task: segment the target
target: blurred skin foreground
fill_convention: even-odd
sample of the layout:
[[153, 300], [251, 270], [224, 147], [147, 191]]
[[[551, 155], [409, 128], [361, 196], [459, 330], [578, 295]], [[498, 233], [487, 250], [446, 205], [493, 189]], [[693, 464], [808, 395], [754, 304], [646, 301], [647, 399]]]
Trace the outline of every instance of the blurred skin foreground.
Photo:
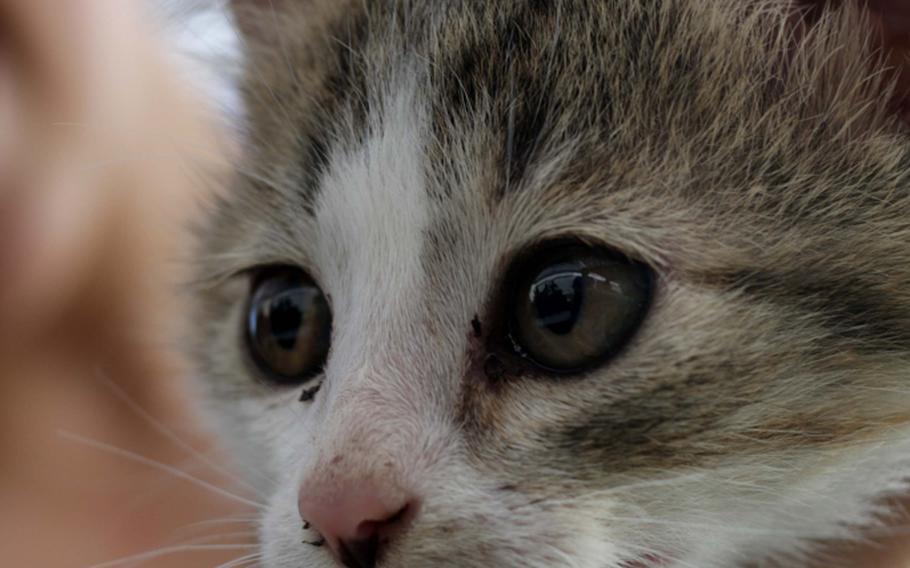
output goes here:
[[[245, 515], [242, 505], [148, 465], [87, 444], [84, 439], [109, 444], [180, 469], [223, 488], [230, 482], [153, 427], [144, 412], [166, 425], [182, 440], [203, 451], [207, 448], [188, 421], [179, 379], [184, 371], [169, 352], [176, 333], [174, 313], [179, 307], [169, 286], [183, 277], [175, 260], [188, 250], [183, 228], [217, 171], [220, 153], [204, 113], [184, 87], [185, 79], [169, 68], [135, 4], [124, 0], [0, 0], [0, 531], [1, 565], [48, 568], [92, 566], [155, 550], [145, 566], [213, 566], [249, 554], [246, 524], [190, 524]], [[189, 543], [185, 552], [156, 556], [177, 549]]]

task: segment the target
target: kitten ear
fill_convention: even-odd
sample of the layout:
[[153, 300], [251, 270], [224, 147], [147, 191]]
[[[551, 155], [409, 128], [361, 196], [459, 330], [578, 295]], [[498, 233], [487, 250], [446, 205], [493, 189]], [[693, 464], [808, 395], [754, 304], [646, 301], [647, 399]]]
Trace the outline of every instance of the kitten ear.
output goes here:
[[804, 31], [810, 28], [829, 12], [838, 12], [841, 17], [847, 17], [867, 28], [860, 34], [876, 53], [884, 67], [885, 75], [889, 81], [884, 81], [883, 85], [894, 88], [891, 99], [895, 110], [903, 117], [906, 122], [910, 123], [910, 0], [796, 0], [800, 11], [799, 26]]

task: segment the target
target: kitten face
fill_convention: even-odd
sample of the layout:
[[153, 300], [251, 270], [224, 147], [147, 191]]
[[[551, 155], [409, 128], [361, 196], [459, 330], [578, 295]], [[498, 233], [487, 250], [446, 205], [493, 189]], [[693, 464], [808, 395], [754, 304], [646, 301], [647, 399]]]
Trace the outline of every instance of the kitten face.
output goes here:
[[[193, 347], [218, 417], [242, 461], [270, 478], [261, 529], [265, 567], [334, 566], [333, 554], [351, 566], [368, 565], [322, 537], [300, 514], [335, 507], [360, 489], [407, 505], [407, 519], [379, 544], [380, 566], [725, 566], [808, 551], [810, 539], [846, 537], [881, 511], [876, 499], [905, 489], [910, 399], [905, 384], [910, 367], [910, 161], [905, 133], [890, 109], [884, 74], [872, 80], [860, 14], [847, 8], [827, 15], [798, 43], [779, 31], [792, 17], [787, 6], [669, 1], [648, 3], [600, 2], [419, 6], [276, 2], [275, 13], [254, 3], [238, 11], [251, 48], [244, 89], [250, 118], [250, 149], [230, 198], [221, 203], [205, 235]], [[652, 279], [646, 311], [617, 352], [573, 374], [552, 373], [507, 353], [515, 267], [541, 250], [601, 250], [647, 267]], [[250, 354], [250, 297], [265, 266], [300, 269], [331, 311], [330, 349], [316, 371], [294, 385], [277, 386]]]

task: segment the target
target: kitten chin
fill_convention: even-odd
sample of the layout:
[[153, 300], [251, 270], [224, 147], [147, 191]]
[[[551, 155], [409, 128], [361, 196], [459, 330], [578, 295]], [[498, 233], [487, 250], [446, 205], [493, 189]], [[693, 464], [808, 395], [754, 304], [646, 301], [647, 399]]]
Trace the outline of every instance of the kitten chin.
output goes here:
[[262, 552], [265, 566], [564, 566], [572, 568], [802, 566], [828, 542], [866, 539], [895, 531], [893, 497], [907, 494], [910, 469], [910, 224], [910, 146], [903, 117], [903, 4], [664, 0], [547, 2], [235, 2], [231, 5], [246, 48], [242, 79], [244, 152], [231, 187], [200, 232], [193, 330], [186, 341], [212, 414], [242, 462], [263, 475]]

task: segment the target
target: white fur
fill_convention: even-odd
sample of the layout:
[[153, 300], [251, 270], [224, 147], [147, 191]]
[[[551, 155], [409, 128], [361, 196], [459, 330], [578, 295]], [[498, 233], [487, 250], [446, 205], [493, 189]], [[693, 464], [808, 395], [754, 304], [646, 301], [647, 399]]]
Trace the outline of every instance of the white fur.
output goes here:
[[184, 76], [212, 105], [224, 118], [228, 124], [237, 125], [242, 118], [242, 105], [237, 88], [242, 57], [240, 40], [230, 14], [223, 3], [206, 0], [146, 0], [166, 39], [173, 48], [170, 52], [176, 61]]

